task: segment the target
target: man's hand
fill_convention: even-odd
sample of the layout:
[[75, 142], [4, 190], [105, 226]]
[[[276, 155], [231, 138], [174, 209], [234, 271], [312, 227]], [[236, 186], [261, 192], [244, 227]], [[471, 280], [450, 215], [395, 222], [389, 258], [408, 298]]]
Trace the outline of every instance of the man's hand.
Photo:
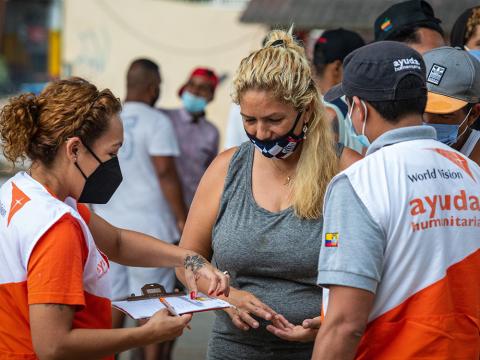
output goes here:
[[302, 326], [306, 329], [314, 329], [318, 330], [320, 328], [321, 324], [321, 317], [319, 316], [312, 319], [305, 319], [302, 324]]
[[300, 325], [293, 325], [281, 315], [276, 315], [273, 320], [271, 325], [267, 325], [267, 330], [283, 340], [295, 342], [310, 342], [314, 341], [319, 329], [320, 325], [320, 316], [313, 319], [307, 319]]

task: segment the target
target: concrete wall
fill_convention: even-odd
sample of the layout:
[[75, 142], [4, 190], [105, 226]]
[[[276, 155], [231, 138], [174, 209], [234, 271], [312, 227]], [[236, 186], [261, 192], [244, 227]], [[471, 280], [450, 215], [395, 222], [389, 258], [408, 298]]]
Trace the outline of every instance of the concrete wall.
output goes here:
[[64, 0], [63, 55], [64, 75], [75, 75], [85, 77], [99, 86], [111, 88], [121, 99], [125, 95], [125, 72], [131, 60], [138, 57], [148, 57], [160, 63], [163, 78], [162, 93], [157, 106], [166, 107], [175, 107], [181, 105], [177, 95], [177, 90], [186, 79], [191, 69], [197, 66], [208, 66], [214, 68], [220, 74], [226, 73], [228, 77], [219, 87], [215, 99], [207, 109], [208, 116], [218, 127], [223, 135], [230, 103], [231, 78], [241, 59], [259, 46], [266, 33], [266, 28], [262, 26], [241, 24], [238, 20], [243, 9], [238, 7], [218, 6], [207, 4], [195, 4], [178, 1], [151, 0]]

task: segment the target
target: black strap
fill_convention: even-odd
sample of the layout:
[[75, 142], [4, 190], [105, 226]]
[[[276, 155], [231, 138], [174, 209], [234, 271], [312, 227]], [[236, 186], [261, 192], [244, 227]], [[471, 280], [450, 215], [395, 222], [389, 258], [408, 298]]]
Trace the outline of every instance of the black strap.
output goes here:
[[285, 41], [281, 39], [275, 41], [269, 46], [274, 47], [282, 46], [285, 47]]

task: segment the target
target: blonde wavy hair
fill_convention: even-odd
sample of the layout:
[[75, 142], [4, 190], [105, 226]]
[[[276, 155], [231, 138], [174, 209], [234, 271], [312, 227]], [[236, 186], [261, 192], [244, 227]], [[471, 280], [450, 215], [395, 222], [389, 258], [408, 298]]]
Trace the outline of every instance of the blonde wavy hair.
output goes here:
[[242, 96], [245, 92], [252, 89], [270, 91], [280, 101], [292, 104], [297, 111], [304, 111], [310, 104], [311, 108], [306, 139], [303, 143], [300, 156], [292, 186], [292, 202], [295, 213], [298, 217], [306, 219], [318, 219], [322, 214], [323, 200], [327, 185], [338, 170], [338, 160], [335, 153], [333, 136], [330, 125], [325, 116], [325, 109], [321, 100], [319, 92], [312, 78], [311, 67], [306, 57], [304, 49], [294, 39], [290, 33], [280, 30], [270, 32], [263, 48], [252, 53], [242, 60], [233, 80], [232, 100], [239, 104]]

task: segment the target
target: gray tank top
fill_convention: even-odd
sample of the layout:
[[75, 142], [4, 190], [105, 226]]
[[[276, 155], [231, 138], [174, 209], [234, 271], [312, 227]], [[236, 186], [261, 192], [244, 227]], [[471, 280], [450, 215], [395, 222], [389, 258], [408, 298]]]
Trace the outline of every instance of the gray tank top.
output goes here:
[[[220, 269], [230, 271], [232, 287], [250, 292], [294, 324], [301, 324], [304, 319], [319, 316], [321, 303], [321, 289], [316, 285], [317, 269], [322, 232], [322, 220], [303, 220], [296, 217], [292, 208], [273, 213], [257, 205], [252, 195], [252, 170], [254, 147], [249, 141], [242, 144], [232, 158], [226, 178], [217, 219], [213, 229], [212, 242], [214, 260]], [[218, 311], [208, 351], [208, 359], [262, 360], [273, 359], [310, 359], [314, 345], [289, 342], [279, 339], [265, 329], [267, 322], [259, 320], [260, 328], [245, 332], [235, 328], [226, 312]]]

